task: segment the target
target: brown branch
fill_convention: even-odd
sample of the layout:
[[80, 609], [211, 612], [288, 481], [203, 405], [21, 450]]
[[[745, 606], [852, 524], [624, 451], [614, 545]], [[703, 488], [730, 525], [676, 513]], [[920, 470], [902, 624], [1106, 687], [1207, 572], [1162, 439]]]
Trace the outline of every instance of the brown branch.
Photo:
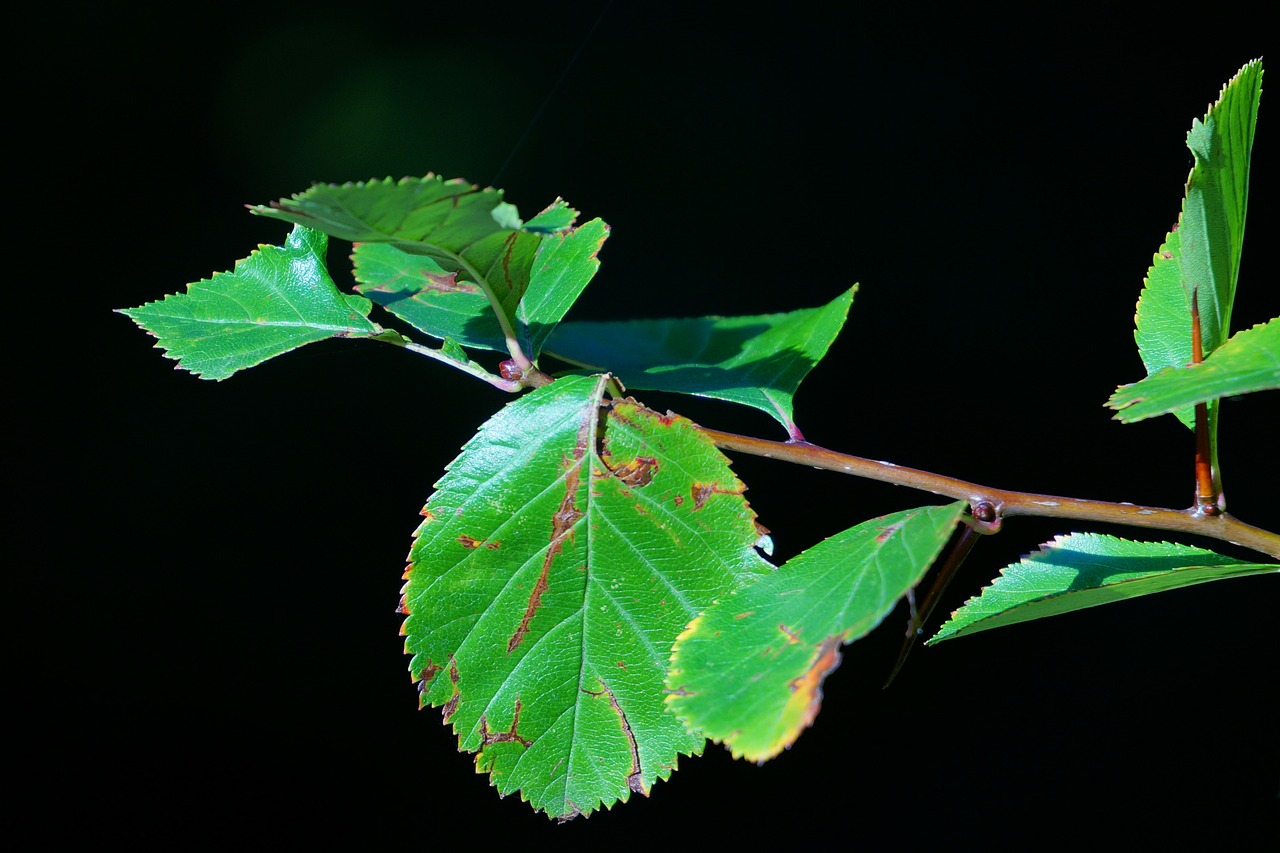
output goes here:
[[808, 443], [771, 441], [699, 427], [720, 448], [908, 487], [955, 499], [967, 500], [972, 506], [985, 501], [995, 508], [997, 519], [1018, 516], [1035, 516], [1084, 520], [1191, 534], [1228, 542], [1280, 559], [1280, 534], [1247, 524], [1224, 512], [1217, 515], [1205, 514], [1196, 507], [1181, 510], [997, 489], [925, 471], [841, 453]]

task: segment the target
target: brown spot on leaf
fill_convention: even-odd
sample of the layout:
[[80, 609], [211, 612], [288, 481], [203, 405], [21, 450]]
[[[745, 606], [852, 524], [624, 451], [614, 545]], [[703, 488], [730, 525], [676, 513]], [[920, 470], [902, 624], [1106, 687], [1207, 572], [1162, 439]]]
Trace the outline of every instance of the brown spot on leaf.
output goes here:
[[504, 732], [492, 732], [488, 729], [487, 718], [482, 715], [480, 722], [483, 745], [498, 743], [518, 742], [527, 749], [531, 745], [531, 741], [519, 735], [517, 731], [522, 703], [517, 699], [515, 705], [513, 718], [510, 728]]
[[876, 544], [882, 544], [894, 535], [896, 532], [902, 528], [903, 524], [897, 524], [882, 528], [881, 528], [875, 539]]
[[457, 277], [457, 272], [443, 273], [420, 271], [420, 278], [422, 285], [420, 292], [442, 292], [479, 293], [483, 292], [478, 286], [469, 282], [458, 282]]
[[468, 549], [474, 549], [478, 547], [482, 544], [482, 541], [468, 535], [464, 534], [458, 537], [457, 540], [459, 544]]
[[453, 692], [449, 699], [445, 702], [442, 708], [442, 714], [444, 722], [448, 722], [456, 711], [460, 696], [458, 685], [459, 678], [456, 661], [450, 660], [449, 676], [453, 686]]
[[438, 673], [444, 670], [442, 666], [435, 664], [428, 659], [427, 665], [412, 679], [419, 684], [419, 690], [424, 689], [434, 677]]
[[741, 490], [726, 489], [716, 484], [707, 484], [695, 482], [691, 485], [691, 495], [693, 499], [695, 511], [702, 508], [711, 495], [716, 494], [741, 494]]
[[639, 456], [629, 462], [610, 469], [614, 476], [630, 487], [642, 487], [647, 485], [652, 481], [653, 477], [659, 466], [658, 460], [653, 457]]
[[531, 622], [540, 604], [543, 593], [548, 589], [550, 568], [555, 558], [562, 552], [564, 541], [572, 535], [574, 525], [585, 515], [576, 507], [575, 496], [581, 477], [582, 465], [590, 437], [596, 411], [594, 407], [586, 413], [580, 426], [572, 461], [567, 464], [565, 480], [565, 494], [558, 509], [553, 516], [549, 547], [543, 561], [541, 571], [532, 591], [522, 620], [509, 641], [507, 650], [509, 654], [517, 648], [527, 633]]
[[734, 619], [740, 619], [748, 617], [754, 615], [755, 611], [748, 611], [741, 613], [734, 616]]
[[798, 634], [795, 632], [785, 624], [779, 623], [778, 628], [788, 639], [788, 644], [794, 644], [802, 642]]
[[437, 519], [432, 512], [428, 508], [424, 507], [419, 513], [422, 517], [428, 521], [433, 521]]
[[589, 695], [598, 696], [603, 695], [607, 697], [611, 707], [618, 716], [622, 730], [628, 741], [632, 760], [630, 769], [626, 779], [629, 790], [648, 796], [649, 790], [645, 787], [642, 775], [638, 746], [633, 732], [625, 714], [612, 691], [602, 683], [602, 693], [593, 693]]

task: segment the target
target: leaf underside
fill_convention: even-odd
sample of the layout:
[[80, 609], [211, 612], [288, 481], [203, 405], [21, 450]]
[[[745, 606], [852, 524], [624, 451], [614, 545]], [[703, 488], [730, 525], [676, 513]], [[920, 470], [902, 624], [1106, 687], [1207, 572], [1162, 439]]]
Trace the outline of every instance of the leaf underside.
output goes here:
[[701, 614], [676, 640], [668, 681], [668, 707], [689, 726], [729, 748], [734, 756], [762, 763], [789, 747], [814, 720], [820, 708], [823, 680], [840, 662], [840, 647], [864, 636], [884, 619], [908, 590], [918, 584], [951, 535], [966, 503], [957, 503], [903, 511], [870, 520], [820, 542], [753, 584], [731, 592]]
[[615, 804], [671, 775], [679, 756], [700, 753], [704, 740], [686, 730], [663, 706], [662, 688], [672, 644], [683, 627], [715, 598], [772, 568], [753, 547], [761, 535], [727, 459], [687, 420], [657, 414], [632, 401], [602, 402], [606, 376], [567, 377], [511, 402], [479, 431], [436, 486], [413, 544], [402, 605], [407, 651], [423, 705], [442, 706], [463, 750], [477, 752], [476, 763], [503, 795], [515, 792], [551, 818], [566, 819]]
[[1222, 579], [1280, 571], [1280, 565], [1247, 562], [1198, 548], [1162, 542], [1141, 542], [1094, 534], [1072, 534], [1055, 538], [1019, 562], [1006, 567], [992, 583], [962, 605], [926, 644], [932, 644], [977, 632], [1164, 591]]
[[283, 246], [265, 245], [235, 264], [235, 269], [189, 285], [186, 293], [169, 295], [162, 300], [120, 311], [158, 339], [158, 345], [183, 368], [205, 379], [220, 380], [303, 345], [334, 337], [369, 337], [382, 331], [367, 319], [371, 306], [365, 298], [340, 293], [323, 264], [328, 238], [322, 233], [296, 225]]
[[793, 401], [800, 383], [827, 352], [846, 321], [856, 289], [856, 285], [823, 306], [770, 315], [657, 319], [610, 322], [567, 322], [555, 329], [547, 343], [548, 351], [568, 362], [611, 371], [629, 388], [684, 393], [740, 403], [766, 412], [790, 431], [794, 428]]

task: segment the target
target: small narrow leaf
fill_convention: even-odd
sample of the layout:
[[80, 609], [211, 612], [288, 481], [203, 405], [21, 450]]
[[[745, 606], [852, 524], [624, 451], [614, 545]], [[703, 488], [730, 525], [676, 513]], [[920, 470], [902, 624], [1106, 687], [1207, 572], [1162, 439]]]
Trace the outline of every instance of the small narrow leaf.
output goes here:
[[598, 252], [609, 235], [609, 227], [598, 217], [574, 229], [562, 228], [544, 237], [538, 247], [526, 292], [517, 312], [526, 340], [522, 342], [531, 357], [536, 357], [550, 335], [594, 276], [599, 268]]
[[1168, 367], [1141, 381], [1118, 388], [1106, 405], [1119, 411], [1115, 418], [1126, 423], [1187, 408], [1196, 404], [1224, 397], [1280, 388], [1280, 317], [1236, 334], [1201, 363], [1180, 368]]
[[424, 705], [442, 706], [462, 749], [477, 752], [477, 770], [488, 771], [500, 794], [516, 793], [550, 817], [565, 819], [644, 793], [674, 770], [679, 756], [699, 753], [705, 742], [664, 711], [662, 688], [672, 643], [689, 620], [719, 596], [772, 568], [753, 548], [761, 533], [726, 460], [702, 432], [682, 418], [659, 415], [631, 401], [602, 402], [606, 376], [565, 377], [513, 401], [488, 422], [451, 465], [428, 503], [412, 549], [402, 605], [406, 645]]
[[823, 679], [840, 663], [840, 647], [868, 634], [921, 579], [948, 540], [965, 506], [964, 502], [894, 513], [866, 522], [829, 538], [790, 560], [776, 572], [721, 599], [692, 622], [676, 641], [668, 680], [668, 706], [687, 726], [728, 747], [734, 756], [762, 763], [790, 747], [819, 712]]
[[580, 212], [569, 206], [563, 199], [557, 198], [555, 202], [523, 224], [524, 230], [542, 233], [551, 233], [572, 227]]
[[610, 322], [568, 322], [559, 326], [547, 341], [547, 351], [566, 361], [593, 369], [608, 369], [630, 388], [686, 393], [738, 403], [765, 411], [790, 431], [794, 429], [793, 398], [801, 382], [826, 353], [846, 321], [857, 285], [823, 306], [770, 315], [665, 319]]
[[365, 298], [342, 294], [330, 278], [323, 261], [327, 240], [324, 234], [297, 225], [282, 246], [265, 245], [235, 264], [234, 271], [214, 274], [211, 279], [190, 284], [186, 293], [169, 295], [162, 300], [120, 311], [158, 339], [158, 345], [182, 367], [206, 379], [219, 380], [303, 345], [333, 337], [371, 337], [382, 331], [367, 319], [371, 306]]
[[931, 644], [977, 632], [1140, 596], [1222, 579], [1280, 571], [1280, 564], [1250, 563], [1202, 549], [1178, 544], [1131, 541], [1098, 534], [1072, 534], [1058, 537], [1015, 564], [1006, 567], [990, 586], [961, 606], [926, 644]]

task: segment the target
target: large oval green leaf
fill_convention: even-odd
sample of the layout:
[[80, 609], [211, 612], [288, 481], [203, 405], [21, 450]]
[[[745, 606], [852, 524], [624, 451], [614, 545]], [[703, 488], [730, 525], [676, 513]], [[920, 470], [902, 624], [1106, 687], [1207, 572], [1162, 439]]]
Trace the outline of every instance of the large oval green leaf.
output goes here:
[[564, 378], [508, 404], [470, 441], [439, 483], [427, 506], [411, 552], [404, 597], [406, 647], [424, 704], [443, 706], [445, 718], [502, 794], [515, 793], [552, 817], [564, 819], [624, 800], [672, 773], [679, 755], [700, 752], [704, 739], [687, 731], [663, 706], [663, 685], [672, 644], [685, 625], [711, 601], [771, 568], [753, 547], [761, 535], [726, 459], [688, 420], [657, 414], [632, 401], [603, 402], [606, 376]]
[[733, 755], [762, 763], [790, 746], [814, 720], [820, 707], [822, 681], [840, 662], [840, 647], [869, 633], [921, 579], [953, 532], [965, 504], [961, 502], [904, 511], [869, 520], [823, 541], [790, 560], [776, 572], [727, 595], [692, 622], [676, 641], [668, 681], [670, 709], [688, 725], [729, 748]]

